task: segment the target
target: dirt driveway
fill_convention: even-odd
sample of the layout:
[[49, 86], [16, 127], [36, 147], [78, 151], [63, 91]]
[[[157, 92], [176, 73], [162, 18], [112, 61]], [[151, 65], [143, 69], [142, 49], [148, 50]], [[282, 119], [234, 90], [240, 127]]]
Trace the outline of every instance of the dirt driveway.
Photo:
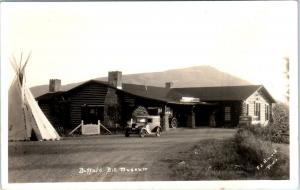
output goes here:
[[[149, 181], [158, 180], [157, 176], [164, 176], [168, 169], [164, 167], [164, 164], [159, 161], [164, 153], [170, 153], [170, 151], [176, 151], [186, 146], [191, 146], [201, 140], [212, 138], [219, 139], [231, 137], [235, 131], [234, 129], [213, 129], [209, 128], [195, 129], [185, 129], [179, 128], [163, 133], [161, 137], [149, 137], [141, 138], [134, 136], [127, 138], [122, 135], [109, 135], [67, 138], [61, 141], [29, 142], [9, 142], [9, 183], [22, 182], [83, 182], [87, 181], [91, 182], [96, 181]], [[167, 178], [162, 180], [168, 180]]]

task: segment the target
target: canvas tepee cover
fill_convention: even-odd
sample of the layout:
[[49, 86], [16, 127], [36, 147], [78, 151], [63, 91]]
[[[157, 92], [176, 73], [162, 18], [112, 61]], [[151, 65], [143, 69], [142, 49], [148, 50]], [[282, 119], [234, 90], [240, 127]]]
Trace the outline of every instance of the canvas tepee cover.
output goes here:
[[23, 68], [16, 70], [16, 76], [14, 80], [9, 89], [8, 96], [8, 133], [9, 135], [8, 140], [12, 141], [23, 140], [30, 140], [33, 133], [37, 138], [39, 140], [59, 140], [60, 137], [49, 121], [44, 114], [38, 105], [32, 94], [30, 90], [26, 85], [25, 80], [25, 64]]

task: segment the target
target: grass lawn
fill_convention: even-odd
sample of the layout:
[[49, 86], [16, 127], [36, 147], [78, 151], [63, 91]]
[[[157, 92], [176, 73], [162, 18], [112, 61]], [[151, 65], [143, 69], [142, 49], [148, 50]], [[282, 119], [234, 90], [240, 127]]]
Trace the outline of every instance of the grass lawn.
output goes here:
[[[278, 148], [278, 152], [272, 156], [271, 153], [270, 158], [265, 164], [263, 158], [260, 163], [264, 166], [258, 170], [256, 166], [260, 164], [251, 163], [250, 159], [239, 154], [237, 150], [237, 145], [234, 139], [209, 139], [207, 140], [203, 140], [193, 146], [188, 147], [184, 150], [180, 150], [174, 157], [175, 153], [165, 157], [160, 161], [167, 163], [170, 170], [169, 177], [172, 180], [225, 180], [248, 179], [289, 179], [289, 159], [287, 155], [281, 153], [284, 149], [288, 148], [283, 145]], [[277, 159], [276, 163], [272, 164], [275, 159]]]

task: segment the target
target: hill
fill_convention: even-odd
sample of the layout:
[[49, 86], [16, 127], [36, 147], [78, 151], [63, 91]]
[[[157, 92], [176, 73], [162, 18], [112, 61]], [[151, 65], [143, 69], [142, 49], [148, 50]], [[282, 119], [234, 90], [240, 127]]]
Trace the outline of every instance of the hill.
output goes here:
[[[161, 72], [142, 73], [134, 74], [123, 75], [122, 77], [124, 83], [139, 84], [144, 85], [159, 86], [163, 87], [165, 84], [165, 82], [173, 82], [175, 87], [196, 87], [219, 86], [228, 86], [245, 85], [249, 85], [249, 82], [227, 73], [218, 70], [210, 66], [196, 66], [192, 67], [178, 69], [174, 69]], [[48, 91], [48, 83], [47, 85], [43, 85], [32, 87], [31, 90], [35, 97], [42, 95]], [[82, 83], [72, 83], [63, 86], [61, 90], [67, 90], [72, 88]], [[107, 81], [107, 77], [99, 77], [101, 78], [96, 78], [96, 80]]]

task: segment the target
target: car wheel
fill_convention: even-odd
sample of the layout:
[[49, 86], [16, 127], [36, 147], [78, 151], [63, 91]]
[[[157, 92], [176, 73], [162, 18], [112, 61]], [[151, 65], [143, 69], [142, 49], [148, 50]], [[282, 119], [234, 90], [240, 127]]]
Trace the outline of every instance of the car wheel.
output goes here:
[[142, 129], [140, 132], [140, 136], [141, 138], [145, 137], [146, 133], [146, 130]]
[[171, 123], [170, 127], [171, 125], [171, 128], [177, 128], [178, 124], [178, 122], [176, 118], [174, 118], [176, 117], [172, 118]]
[[129, 137], [130, 135], [128, 130], [126, 130], [125, 133], [125, 137]]
[[161, 134], [161, 128], [159, 126], [156, 131], [156, 135], [158, 138]]

